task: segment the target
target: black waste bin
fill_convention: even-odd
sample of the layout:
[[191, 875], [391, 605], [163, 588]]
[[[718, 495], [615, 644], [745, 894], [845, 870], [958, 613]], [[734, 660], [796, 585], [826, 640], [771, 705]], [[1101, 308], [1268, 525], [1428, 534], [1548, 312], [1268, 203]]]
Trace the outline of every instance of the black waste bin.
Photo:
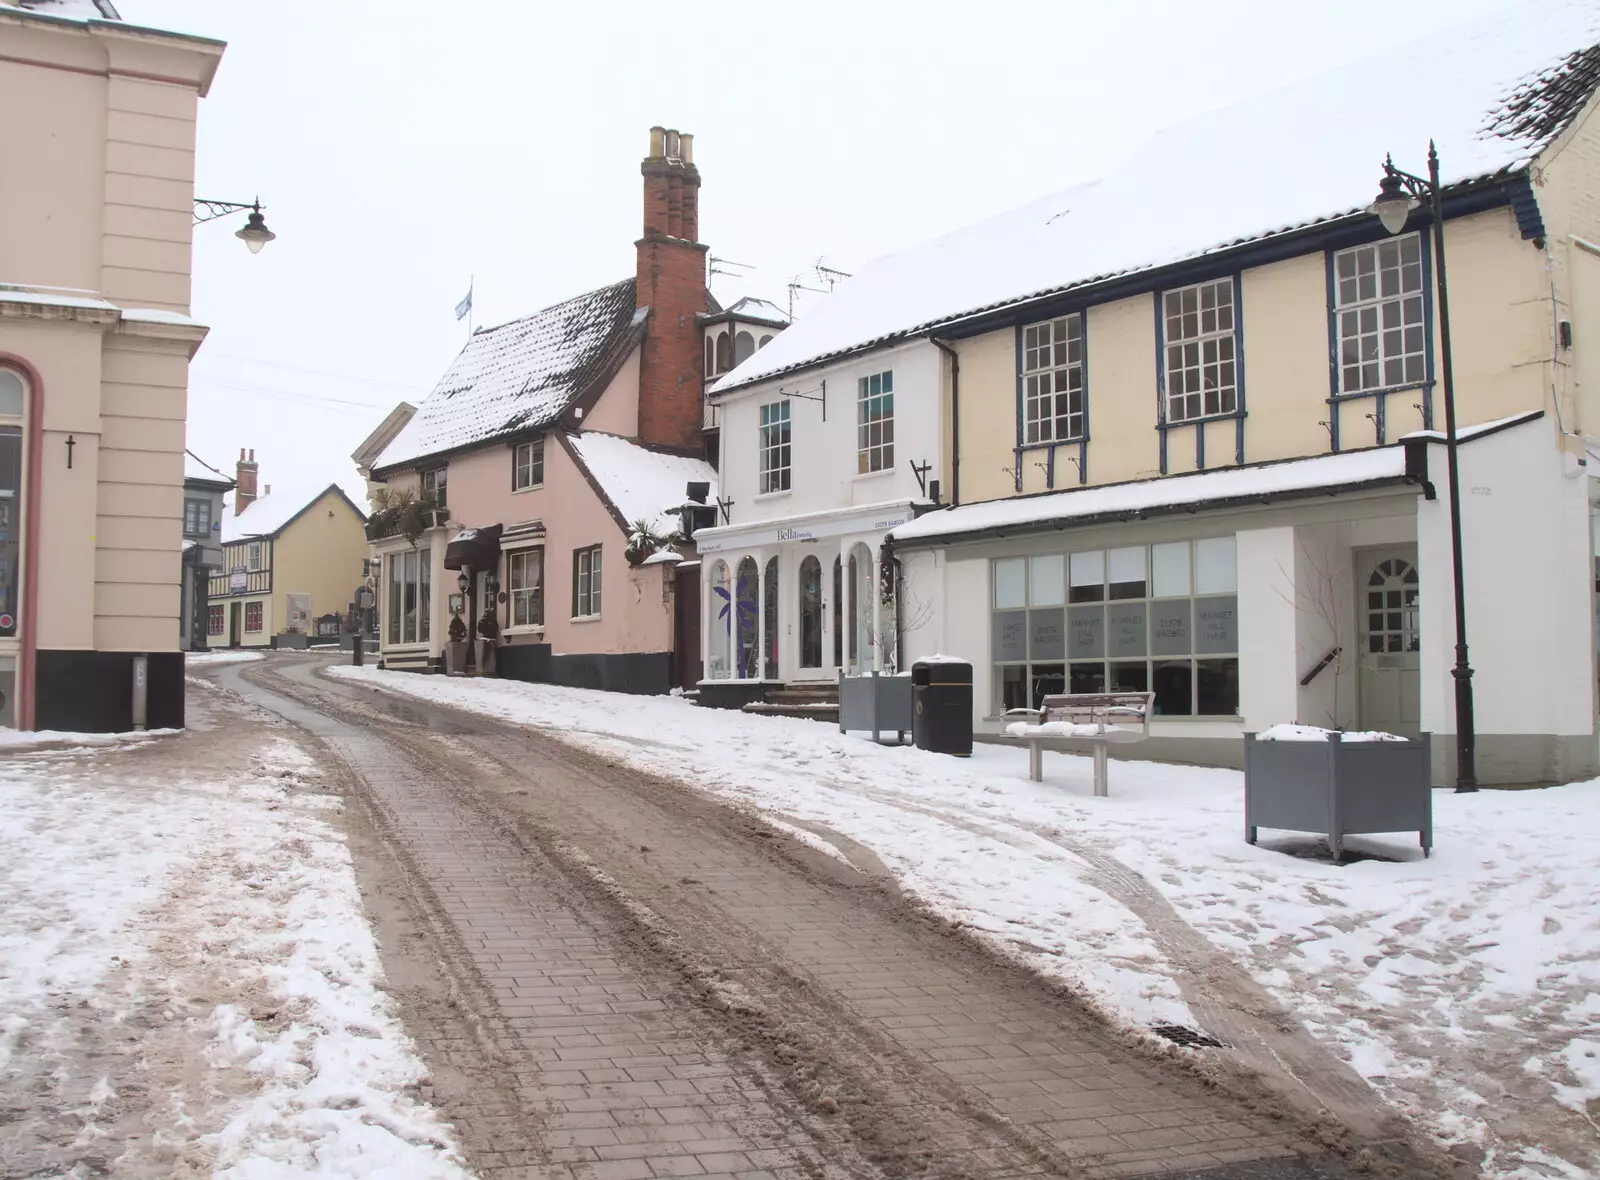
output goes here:
[[916, 661], [911, 668], [914, 703], [913, 729], [914, 745], [920, 749], [965, 757], [971, 756], [973, 741], [973, 693], [972, 664], [948, 656]]

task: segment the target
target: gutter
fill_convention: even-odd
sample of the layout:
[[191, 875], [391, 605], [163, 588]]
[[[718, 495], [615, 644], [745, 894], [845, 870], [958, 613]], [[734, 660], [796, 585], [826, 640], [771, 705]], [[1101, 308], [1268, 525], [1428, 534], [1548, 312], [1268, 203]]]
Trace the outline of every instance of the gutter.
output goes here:
[[951, 448], [950, 495], [952, 508], [960, 505], [959, 471], [960, 467], [960, 398], [959, 384], [960, 370], [959, 355], [953, 347], [937, 337], [929, 336], [929, 341], [950, 359], [952, 368], [951, 383], [952, 402], [951, 407]]
[[1279, 502], [1338, 496], [1342, 494], [1418, 485], [1420, 480], [1410, 473], [1353, 483], [1266, 493], [1253, 493], [1205, 501], [1192, 501], [1127, 510], [1111, 510], [1077, 517], [999, 525], [910, 538], [897, 538], [891, 533], [885, 542], [886, 551], [891, 546], [906, 549], [924, 549], [953, 544], [1059, 532], [1102, 524], [1142, 521], [1149, 518], [1269, 505]]

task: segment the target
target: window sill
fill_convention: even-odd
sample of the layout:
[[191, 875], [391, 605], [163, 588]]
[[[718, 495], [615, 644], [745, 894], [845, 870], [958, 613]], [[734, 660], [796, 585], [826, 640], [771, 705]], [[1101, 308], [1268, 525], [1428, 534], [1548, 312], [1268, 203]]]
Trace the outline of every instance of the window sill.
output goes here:
[[765, 501], [782, 499], [792, 495], [792, 489], [784, 489], [784, 490], [762, 493], [756, 495], [753, 499], [758, 502]]
[[520, 488], [513, 487], [512, 494], [514, 495], [543, 490], [545, 486], [541, 481], [541, 483]]
[[1240, 409], [1229, 413], [1214, 414], [1174, 421], [1168, 420], [1157, 424], [1158, 430], [1168, 430], [1205, 424], [1211, 422], [1230, 421], [1246, 418], [1246, 413]]
[[1431, 390], [1436, 383], [1431, 379], [1354, 391], [1342, 391], [1332, 394], [1327, 400], [1331, 403], [1356, 400], [1397, 393]]
[[1077, 446], [1090, 442], [1089, 436], [1083, 436], [1066, 439], [1028, 443], [1022, 444], [1018, 449], [1025, 452], [1039, 450], [1045, 450], [1056, 447], [1071, 446]]
[[544, 635], [545, 628], [543, 624], [532, 625], [512, 626], [504, 628], [502, 633], [507, 636], [534, 635]]
[[568, 620], [574, 624], [581, 624], [594, 623], [600, 621], [602, 617], [599, 613], [585, 616], [573, 616]]
[[858, 482], [874, 480], [895, 475], [895, 470], [892, 466], [878, 471], [857, 474], [852, 477], [852, 482]]

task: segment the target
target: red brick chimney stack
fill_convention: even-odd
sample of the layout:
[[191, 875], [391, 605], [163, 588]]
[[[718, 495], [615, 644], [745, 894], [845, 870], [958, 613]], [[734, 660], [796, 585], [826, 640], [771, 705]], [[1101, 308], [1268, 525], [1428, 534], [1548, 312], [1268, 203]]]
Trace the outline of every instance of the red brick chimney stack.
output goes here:
[[692, 158], [693, 136], [658, 127], [651, 128], [649, 154], [640, 165], [644, 180], [643, 236], [637, 242], [637, 307], [649, 309], [640, 373], [639, 434], [643, 442], [698, 453], [702, 452], [703, 396], [701, 333], [696, 315], [707, 310], [705, 276], [707, 247], [698, 242], [698, 190], [701, 180]]
[[257, 497], [258, 466], [252, 449], [247, 452], [242, 447], [236, 467], [236, 484], [234, 500], [235, 515], [242, 513]]

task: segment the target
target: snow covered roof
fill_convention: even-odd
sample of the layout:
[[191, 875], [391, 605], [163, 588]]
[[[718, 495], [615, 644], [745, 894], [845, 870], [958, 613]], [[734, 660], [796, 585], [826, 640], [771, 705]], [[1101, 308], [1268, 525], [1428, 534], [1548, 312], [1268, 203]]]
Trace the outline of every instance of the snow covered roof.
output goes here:
[[787, 326], [792, 320], [785, 310], [767, 300], [749, 296], [741, 298], [729, 307], [701, 317], [702, 322], [720, 322], [738, 319], [780, 327]]
[[625, 438], [597, 432], [586, 432], [566, 436], [567, 443], [629, 527], [642, 519], [650, 522], [654, 531], [663, 534], [679, 531], [681, 523], [677, 512], [687, 501], [688, 482], [709, 482], [712, 497], [716, 496], [716, 468], [702, 459], [651, 450]]
[[1600, 71], [1600, 7], [1595, 0], [1538, 0], [1180, 124], [1156, 135], [1132, 160], [1100, 181], [1057, 193], [1010, 212], [872, 263], [713, 387], [717, 393], [1022, 299], [1176, 263], [1257, 238], [1358, 212], [1374, 199], [1386, 152], [1406, 171], [1423, 172], [1429, 138], [1437, 141], [1444, 181], [1458, 183], [1522, 169], [1565, 128], [1593, 91]]
[[476, 331], [413, 417], [373, 462], [374, 469], [389, 468], [553, 422], [598, 379], [607, 376], [623, 359], [644, 322], [645, 310], [635, 310], [635, 280], [629, 279], [569, 299], [521, 319]]
[[225, 510], [222, 522], [222, 543], [228, 544], [254, 537], [267, 537], [277, 534], [326, 493], [332, 492], [345, 501], [364, 521], [367, 517], [350, 500], [336, 482], [325, 485], [290, 487], [259, 497], [235, 515], [230, 506]]
[[186, 450], [185, 459], [184, 477], [186, 481], [196, 481], [225, 484], [231, 486], [234, 482], [233, 478], [214, 468]]
[[111, 0], [12, 0], [15, 6], [32, 12], [75, 19], [91, 19], [122, 20]]
[[1401, 481], [1407, 474], [1405, 446], [1392, 445], [1308, 458], [1229, 468], [965, 505], [927, 513], [891, 531], [894, 542], [900, 543], [1014, 529], [1023, 533], [1042, 525], [1124, 515], [1220, 501], [1300, 493], [1314, 490]]

